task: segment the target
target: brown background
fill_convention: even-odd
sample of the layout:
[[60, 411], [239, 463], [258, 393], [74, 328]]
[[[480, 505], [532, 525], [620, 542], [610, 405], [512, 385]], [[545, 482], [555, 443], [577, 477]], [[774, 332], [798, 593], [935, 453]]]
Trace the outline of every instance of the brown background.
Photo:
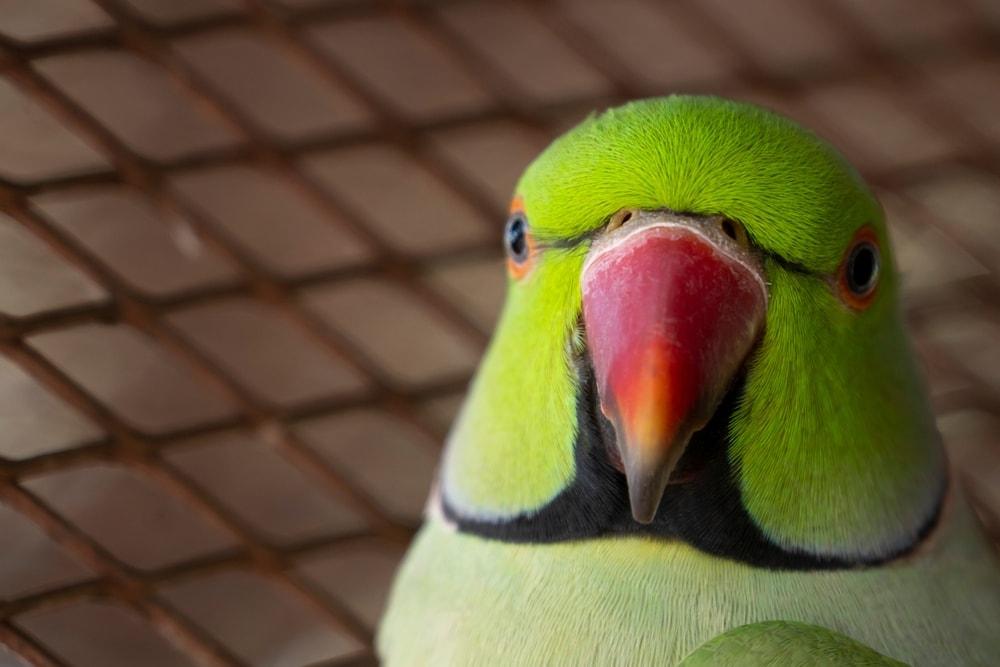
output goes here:
[[0, 664], [144, 665], [207, 664], [368, 664], [371, 638], [391, 574], [415, 526], [444, 434], [494, 321], [504, 284], [499, 238], [507, 198], [519, 170], [553, 136], [592, 110], [633, 97], [676, 91], [712, 92], [766, 104], [799, 120], [840, 146], [875, 185], [890, 217], [906, 286], [906, 308], [953, 457], [995, 531], [1000, 488], [1000, 1], [959, 0], [541, 0], [536, 2], [287, 0], [0, 0], [0, 643]]

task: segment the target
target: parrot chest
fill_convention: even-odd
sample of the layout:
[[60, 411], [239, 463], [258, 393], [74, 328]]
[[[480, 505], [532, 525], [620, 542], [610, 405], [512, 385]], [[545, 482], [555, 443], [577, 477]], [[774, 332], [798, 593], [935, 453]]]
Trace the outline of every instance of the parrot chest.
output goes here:
[[378, 639], [380, 654], [388, 665], [543, 664], [675, 664], [700, 645], [732, 627], [765, 620], [801, 621], [839, 631], [889, 656], [920, 665], [992, 664], [1000, 653], [1000, 635], [995, 630], [1000, 614], [1000, 568], [963, 504], [950, 512], [930, 548], [892, 565], [862, 569], [817, 571], [777, 571], [754, 567], [706, 555], [682, 543], [636, 538], [608, 538], [543, 545], [502, 543], [460, 533], [434, 519], [425, 526], [399, 574]]

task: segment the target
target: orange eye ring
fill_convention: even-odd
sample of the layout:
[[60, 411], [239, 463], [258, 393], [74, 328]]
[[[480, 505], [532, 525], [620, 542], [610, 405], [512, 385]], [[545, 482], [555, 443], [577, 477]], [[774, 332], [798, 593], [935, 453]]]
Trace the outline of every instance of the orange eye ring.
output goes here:
[[507, 254], [507, 266], [509, 274], [515, 279], [520, 279], [527, 275], [533, 267], [536, 250], [535, 242], [529, 226], [527, 217], [524, 211], [522, 198], [518, 196], [513, 201], [510, 208], [510, 216], [506, 224], [504, 234], [504, 243]]
[[877, 293], [881, 270], [881, 257], [879, 240], [873, 228], [869, 225], [865, 225], [856, 232], [838, 269], [838, 290], [841, 300], [853, 310], [861, 311], [870, 307]]

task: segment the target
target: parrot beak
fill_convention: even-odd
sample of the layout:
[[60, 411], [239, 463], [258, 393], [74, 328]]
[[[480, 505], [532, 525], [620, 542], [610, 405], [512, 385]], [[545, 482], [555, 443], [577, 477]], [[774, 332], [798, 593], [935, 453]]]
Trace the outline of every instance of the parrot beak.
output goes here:
[[704, 427], [718, 406], [758, 336], [766, 312], [767, 290], [760, 261], [738, 224], [722, 218], [696, 218], [663, 211], [627, 211], [626, 222], [594, 242], [585, 261], [581, 281], [586, 336], [602, 411], [615, 428], [618, 453], [627, 479], [632, 515], [637, 522], [650, 523], [657, 513], [667, 482], [693, 433]]

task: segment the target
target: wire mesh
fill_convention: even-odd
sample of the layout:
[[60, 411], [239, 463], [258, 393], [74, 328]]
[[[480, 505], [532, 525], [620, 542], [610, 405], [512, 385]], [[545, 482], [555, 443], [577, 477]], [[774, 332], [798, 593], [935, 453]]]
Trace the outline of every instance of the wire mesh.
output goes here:
[[4, 241], [0, 303], [0, 380], [6, 436], [0, 436], [0, 528], [12, 545], [0, 562], [0, 659], [33, 664], [366, 664], [373, 661], [372, 634], [392, 571], [415, 529], [439, 445], [493, 322], [503, 289], [498, 233], [514, 177], [544, 143], [591, 110], [636, 97], [680, 91], [715, 93], [765, 104], [798, 119], [843, 149], [877, 190], [889, 214], [906, 287], [906, 308], [949, 448], [994, 535], [1000, 531], [1000, 237], [994, 231], [1000, 216], [1000, 10], [990, 0], [895, 2], [761, 0], [753, 3], [584, 0], [385, 2], [351, 0], [8, 0], [0, 5], [0, 231]]

